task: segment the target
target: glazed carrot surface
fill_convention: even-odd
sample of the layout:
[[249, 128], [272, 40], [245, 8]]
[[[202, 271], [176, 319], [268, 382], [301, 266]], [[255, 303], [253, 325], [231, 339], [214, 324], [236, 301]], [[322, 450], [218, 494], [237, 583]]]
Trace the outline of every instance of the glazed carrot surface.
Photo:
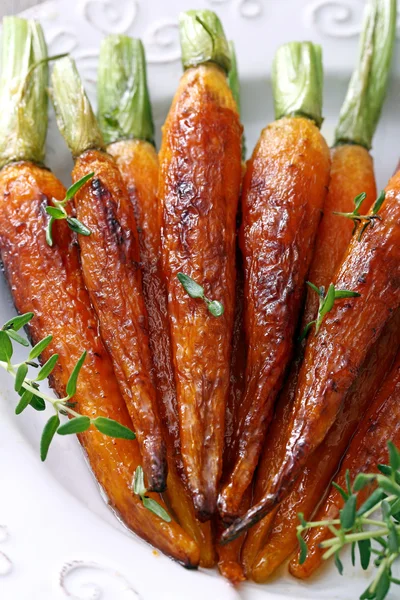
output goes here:
[[[159, 196], [162, 207], [163, 272], [168, 289], [168, 306], [180, 423], [181, 452], [189, 486], [198, 518], [207, 520], [215, 511], [218, 485], [222, 470], [225, 409], [228, 391], [235, 290], [235, 246], [236, 214], [241, 182], [241, 141], [242, 131], [236, 105], [224, 74], [216, 65], [210, 63], [186, 71], [182, 78], [164, 127], [160, 158]], [[189, 297], [177, 278], [178, 272], [183, 272], [204, 287], [206, 296], [223, 303], [225, 313], [219, 317], [210, 315], [204, 302]]]
[[[267, 542], [257, 555], [252, 568], [252, 578], [258, 582], [264, 581], [297, 549], [296, 529], [299, 523], [298, 514], [303, 512], [305, 520], [310, 520], [326, 490], [359, 423], [363, 418], [375, 395], [380, 389], [385, 378], [390, 371], [400, 345], [400, 311], [397, 311], [387, 324], [380, 338], [371, 349], [356, 381], [347, 395], [336, 420], [322, 444], [309, 458], [291, 493], [281, 504], [277, 515], [272, 524], [271, 532]], [[257, 529], [263, 520], [252, 529]], [[249, 536], [254, 531], [250, 529]]]
[[[353, 224], [350, 220], [334, 214], [334, 212], [352, 212], [354, 208], [354, 198], [363, 191], [367, 194], [362, 206], [363, 213], [367, 214], [370, 207], [376, 198], [377, 194], [373, 163], [370, 153], [364, 147], [354, 144], [344, 144], [331, 149], [331, 166], [329, 190], [324, 207], [324, 214], [319, 226], [315, 246], [315, 250], [308, 277], [310, 281], [319, 287], [323, 286], [327, 289], [344, 255], [352, 236]], [[318, 310], [318, 297], [312, 290], [308, 289], [305, 309], [303, 319], [304, 324], [314, 319]]]
[[204, 567], [213, 567], [215, 560], [211, 527], [209, 523], [201, 523], [196, 519], [191, 499], [182, 480], [184, 474], [180, 455], [179, 422], [173, 367], [167, 307], [167, 291], [162, 277], [161, 258], [161, 231], [160, 214], [157, 196], [158, 176], [158, 157], [153, 145], [143, 140], [124, 140], [110, 145], [107, 150], [115, 159], [123, 177], [134, 210], [140, 249], [140, 258], [143, 276], [143, 289], [149, 320], [149, 337], [154, 365], [155, 380], [157, 384], [157, 402], [167, 449], [168, 469], [167, 490], [165, 494], [166, 501], [173, 511], [181, 525], [198, 544], [200, 552], [200, 565]]
[[149, 345], [147, 314], [143, 296], [138, 242], [133, 208], [117, 166], [113, 158], [102, 152], [91, 149], [76, 159], [73, 175], [74, 183], [88, 173], [94, 172], [94, 176], [75, 197], [77, 218], [91, 230], [91, 236], [79, 236], [83, 276], [93, 305], [99, 318], [101, 335], [111, 355], [119, 384], [132, 419], [143, 459], [143, 468], [147, 477], [149, 489], [160, 491], [165, 490], [166, 476], [165, 446], [162, 437], [157, 405], [156, 390], [152, 380], [152, 360]]
[[250, 483], [259, 458], [266, 431], [272, 417], [273, 403], [282, 384], [283, 377], [291, 356], [294, 335], [303, 295], [305, 278], [311, 261], [314, 241], [328, 185], [330, 163], [329, 150], [317, 127], [310, 120], [303, 118], [284, 118], [272, 124], [264, 130], [248, 165], [243, 186], [243, 220], [241, 234], [241, 245], [244, 257], [245, 281], [245, 329], [248, 350], [246, 372], [246, 388], [239, 415], [235, 465], [221, 493], [219, 503], [221, 514], [228, 519], [236, 515], [244, 492]]
[[[323, 216], [319, 225], [308, 279], [319, 287], [323, 286], [327, 289], [344, 254], [351, 239], [353, 228], [352, 222], [334, 214], [334, 212], [352, 212], [354, 208], [354, 198], [363, 191], [367, 194], [365, 211], [376, 197], [376, 188], [372, 158], [367, 150], [359, 145], [339, 145], [331, 151], [331, 165], [329, 189], [324, 206]], [[270, 470], [278, 468], [284, 454], [286, 442], [285, 430], [289, 422], [305, 347], [305, 342], [297, 344], [287, 380], [280, 394], [272, 423], [258, 468], [255, 487], [254, 503], [260, 501], [266, 489]], [[250, 572], [257, 555], [265, 541], [276, 512], [275, 509], [248, 532], [242, 558], [246, 571]], [[318, 310], [318, 296], [308, 288], [301, 329], [309, 322], [315, 318]], [[276, 552], [274, 560], [263, 560], [264, 570], [257, 576], [267, 578], [277, 565], [284, 560], [287, 549], [283, 543]], [[293, 493], [315, 504], [319, 498], [306, 485], [302, 476]], [[328, 479], [335, 470], [344, 451], [342, 445], [336, 452], [329, 451], [329, 459], [324, 462]], [[321, 489], [328, 484], [326, 478], [321, 477]], [[287, 534], [293, 530], [288, 525]], [[286, 511], [282, 508], [280, 512], [283, 516]], [[288, 548], [294, 543], [291, 539]], [[324, 472], [321, 465], [320, 474]], [[278, 529], [277, 522], [274, 529]]]
[[[344, 485], [346, 472], [349, 469], [352, 481], [359, 472], [376, 472], [378, 464], [388, 464], [388, 455], [387, 442], [392, 441], [398, 448], [400, 444], [400, 354], [398, 354], [392, 369], [358, 429], [345, 456], [339, 472], [334, 481], [340, 485]], [[309, 577], [321, 564], [324, 550], [319, 547], [320, 543], [331, 536], [329, 531], [323, 528], [316, 528], [307, 536], [308, 552], [306, 561], [300, 566], [297, 556], [290, 562], [290, 570], [291, 574], [302, 579]], [[338, 491], [332, 486], [328, 496], [315, 515], [316, 520], [338, 518], [339, 512], [343, 505], [343, 500]], [[362, 502], [365, 495], [371, 489], [370, 487], [358, 494], [358, 501]]]
[[[30, 163], [22, 163], [5, 167], [0, 173], [0, 249], [5, 271], [17, 310], [21, 313], [33, 311], [35, 316], [31, 323], [29, 331], [33, 344], [51, 334], [54, 339], [41, 358], [43, 363], [55, 352], [59, 354], [59, 360], [52, 374], [50, 383], [59, 397], [65, 396], [65, 387], [72, 370], [84, 349], [88, 352], [78, 380], [77, 392], [74, 398], [77, 410], [83, 415], [109, 417], [130, 428], [132, 424], [118, 386], [110, 359], [98, 333], [98, 322], [90, 302], [81, 273], [76, 243], [64, 221], [54, 223], [54, 245], [51, 249], [46, 243], [45, 230], [48, 218], [44, 210], [52, 198], [63, 199], [66, 191], [51, 172]], [[137, 442], [110, 438], [92, 428], [78, 437], [87, 455], [94, 474], [106, 493], [109, 503], [127, 525], [140, 536], [186, 566], [193, 567], [199, 563], [199, 551], [197, 545], [175, 522], [168, 523], [149, 512], [131, 490], [133, 474], [141, 459]]]
[[[234, 458], [233, 450], [234, 444], [234, 437], [237, 431], [237, 420], [243, 395], [245, 382], [246, 348], [243, 319], [244, 303], [244, 278], [242, 256], [238, 247], [237, 252], [237, 270], [234, 327], [232, 346], [231, 368], [228, 400], [226, 408], [224, 460], [224, 470], [222, 482], [225, 474], [229, 474]], [[246, 579], [240, 559], [244, 536], [242, 536], [223, 546], [217, 542], [216, 547], [218, 558], [218, 567], [221, 574], [235, 585]], [[247, 510], [251, 502], [251, 489], [249, 488], [242, 504], [243, 512]], [[223, 529], [223, 524], [218, 514], [216, 518], [217, 524], [217, 541]]]
[[342, 402], [356, 378], [369, 350], [377, 339], [385, 324], [400, 304], [400, 205], [399, 201], [400, 185], [399, 172], [390, 181], [386, 189], [386, 199], [379, 213], [380, 220], [366, 230], [361, 240], [355, 235], [334, 279], [335, 288], [351, 290], [360, 293], [359, 297], [336, 303], [323, 322], [319, 334], [310, 336], [300, 374], [293, 411], [288, 430], [288, 441], [280, 468], [271, 472], [264, 496], [234, 528], [236, 534], [259, 520], [287, 496], [293, 486], [295, 480], [311, 454], [320, 445], [336, 418]]

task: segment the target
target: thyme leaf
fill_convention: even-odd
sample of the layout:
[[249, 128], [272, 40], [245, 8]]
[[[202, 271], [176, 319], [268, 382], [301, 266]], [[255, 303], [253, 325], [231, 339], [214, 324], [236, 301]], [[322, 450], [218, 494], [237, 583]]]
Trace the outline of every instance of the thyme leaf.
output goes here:
[[45, 232], [46, 234], [46, 241], [49, 246], [53, 246], [53, 225], [55, 220], [65, 220], [72, 231], [85, 236], [90, 236], [91, 232], [88, 227], [75, 218], [70, 216], [66, 211], [65, 206], [94, 175], [94, 171], [86, 175], [70, 186], [66, 192], [64, 199], [60, 201], [53, 198], [53, 205], [45, 207], [46, 212], [50, 217], [47, 224]]
[[382, 189], [371, 210], [370, 214], [361, 216], [360, 211], [363, 203], [366, 198], [366, 193], [364, 192], [356, 196], [354, 200], [355, 208], [353, 212], [334, 212], [333, 214], [347, 218], [352, 220], [354, 225], [353, 236], [360, 225], [360, 230], [357, 239], [360, 242], [365, 231], [369, 226], [372, 230], [374, 226], [374, 221], [381, 220], [381, 216], [377, 214], [382, 206], [385, 199], [385, 191]]
[[224, 312], [224, 307], [219, 301], [210, 299], [205, 296], [204, 288], [189, 276], [179, 271], [177, 277], [182, 286], [191, 298], [198, 299], [202, 299], [206, 303], [208, 310], [213, 316], [218, 317], [222, 316]]
[[143, 468], [139, 465], [136, 469], [134, 474], [132, 488], [133, 486], [133, 492], [140, 497], [144, 507], [155, 514], [160, 518], [167, 522], [171, 522], [171, 518], [167, 511], [157, 502], [153, 499], [147, 496], [147, 490], [145, 486]]
[[325, 317], [332, 309], [336, 301], [341, 299], [359, 297], [360, 293], [349, 290], [345, 290], [335, 289], [334, 283], [331, 283], [326, 294], [323, 285], [319, 288], [314, 284], [308, 281], [306, 283], [312, 290], [318, 294], [319, 298], [319, 305], [317, 318], [309, 322], [304, 328], [300, 336], [299, 341], [302, 341], [307, 335], [312, 326], [315, 325], [315, 334], [317, 335]]

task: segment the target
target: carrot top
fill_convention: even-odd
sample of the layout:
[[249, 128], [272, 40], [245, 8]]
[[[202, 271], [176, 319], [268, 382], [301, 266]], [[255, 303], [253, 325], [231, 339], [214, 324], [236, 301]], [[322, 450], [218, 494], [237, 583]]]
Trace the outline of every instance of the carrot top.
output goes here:
[[[0, 103], [1, 107], [0, 120], [0, 168], [10, 162], [22, 160], [31, 161], [39, 163], [43, 162], [45, 153], [45, 142], [47, 130], [47, 96], [46, 89], [48, 80], [47, 49], [41, 26], [37, 22], [14, 17], [4, 17], [2, 32], [2, 66], [0, 84]], [[32, 67], [37, 66], [34, 77], [29, 77]], [[39, 113], [41, 118], [36, 118]]]
[[104, 149], [104, 141], [89, 100], [84, 89], [74, 60], [68, 56], [60, 60], [55, 64], [51, 78], [52, 86], [52, 98], [55, 110], [58, 127], [74, 157], [78, 156], [89, 149]]
[[180, 14], [179, 19], [179, 27], [183, 69], [187, 69], [191, 67], [195, 67], [208, 62], [213, 62], [217, 64], [228, 74], [231, 67], [231, 60], [229, 46], [221, 23], [218, 17], [213, 11], [207, 10], [189, 10]]
[[139, 139], [154, 143], [154, 126], [147, 82], [145, 54], [142, 42], [138, 39], [134, 39], [123, 35], [109, 35], [103, 41], [101, 45], [98, 74], [98, 121], [106, 144], [126, 139]]
[[319, 128], [322, 123], [322, 103], [323, 81], [322, 54], [321, 47], [310, 42], [294, 42], [285, 44], [278, 49], [275, 55], [272, 71], [272, 79], [274, 99], [275, 116], [277, 120], [284, 117], [306, 117], [314, 121]]
[[363, 31], [361, 36], [360, 49], [358, 64], [351, 78], [347, 94], [341, 111], [337, 128], [335, 134], [335, 145], [342, 143], [355, 143], [370, 149], [379, 118], [386, 93], [395, 39], [396, 27], [396, 0], [370, 0], [366, 7]]

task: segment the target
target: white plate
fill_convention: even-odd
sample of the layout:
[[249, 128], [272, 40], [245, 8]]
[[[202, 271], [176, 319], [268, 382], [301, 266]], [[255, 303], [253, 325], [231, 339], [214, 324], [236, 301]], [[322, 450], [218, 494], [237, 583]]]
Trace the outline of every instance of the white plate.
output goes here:
[[[17, 418], [14, 414], [16, 399], [11, 380], [1, 373], [0, 432], [0, 600], [61, 600], [68, 597], [83, 600], [240, 600], [355, 600], [366, 586], [371, 573], [361, 574], [346, 562], [346, 575], [341, 578], [330, 564], [313, 582], [301, 583], [286, 575], [285, 570], [271, 583], [263, 586], [247, 583], [237, 590], [212, 571], [189, 572], [180, 567], [125, 530], [106, 507], [86, 466], [77, 442], [69, 437], [55, 439], [45, 466], [40, 463], [38, 450], [40, 434], [47, 415], [27, 411]], [[330, 140], [357, 51], [363, 1], [303, 0], [193, 0], [84, 0], [75, 3], [70, 0], [60, 0], [41, 5], [24, 13], [41, 20], [52, 55], [69, 50], [76, 59], [90, 95], [94, 96], [99, 43], [104, 34], [114, 32], [127, 33], [144, 38], [149, 62], [149, 79], [155, 117], [158, 130], [164, 119], [181, 73], [176, 21], [179, 10], [203, 7], [214, 8], [222, 19], [228, 36], [236, 42], [242, 85], [243, 121], [246, 129], [247, 147], [251, 150], [262, 127], [273, 119], [269, 72], [273, 54], [278, 44], [295, 39], [311, 39], [323, 45], [326, 78], [324, 132]], [[379, 184], [384, 185], [398, 161], [400, 132], [399, 77], [394, 77], [375, 141], [374, 150]], [[71, 159], [52, 119], [48, 144], [48, 165], [68, 185]], [[15, 313], [5, 282], [0, 280], [0, 322], [4, 322]], [[400, 59], [398, 55], [394, 71], [400, 72]], [[396, 598], [396, 589], [389, 598]]]

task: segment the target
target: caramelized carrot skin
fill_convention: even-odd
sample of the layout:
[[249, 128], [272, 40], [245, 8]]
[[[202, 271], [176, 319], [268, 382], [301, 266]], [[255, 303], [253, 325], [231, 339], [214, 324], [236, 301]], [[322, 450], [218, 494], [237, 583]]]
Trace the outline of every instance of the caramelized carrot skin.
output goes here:
[[[267, 543], [257, 556], [252, 569], [252, 578], [257, 582], [264, 582], [298, 547], [296, 529], [299, 523], [298, 514], [303, 512], [305, 520], [310, 520], [326, 490], [355, 431], [376, 393], [380, 390], [382, 383], [390, 371], [400, 345], [400, 313], [399, 309], [387, 324], [379, 339], [371, 349], [356, 381], [347, 395], [336, 420], [322, 444], [309, 458], [302, 473], [296, 482], [293, 491], [282, 503], [273, 524], [271, 534]], [[258, 528], [262, 521], [253, 528]]]
[[379, 213], [381, 220], [364, 233], [360, 243], [355, 235], [334, 279], [335, 289], [347, 289], [360, 293], [360, 297], [337, 302], [330, 313], [325, 317], [318, 335], [309, 337], [304, 360], [302, 365], [284, 458], [279, 469], [270, 473], [268, 487], [263, 499], [244, 516], [226, 536], [227, 538], [256, 523], [288, 495], [297, 476], [311, 454], [320, 445], [335, 420], [343, 399], [356, 378], [369, 350], [380, 334], [385, 324], [400, 303], [400, 172], [390, 180], [386, 190], [386, 199]]
[[179, 419], [176, 398], [176, 390], [172, 362], [172, 355], [167, 308], [167, 290], [162, 276], [161, 253], [161, 227], [159, 205], [157, 194], [159, 167], [157, 154], [153, 146], [147, 142], [138, 140], [128, 140], [114, 143], [108, 147], [108, 153], [114, 157], [125, 183], [134, 212], [138, 235], [142, 273], [143, 290], [148, 316], [149, 338], [154, 367], [154, 372], [157, 384], [159, 413], [163, 425], [167, 428], [166, 439], [168, 457], [180, 466]]
[[[315, 246], [315, 251], [308, 278], [312, 282], [319, 287], [323, 286], [327, 289], [345, 253], [352, 237], [353, 225], [352, 221], [332, 213], [335, 212], [354, 212], [354, 198], [363, 191], [368, 195], [362, 205], [362, 213], [367, 214], [371, 204], [375, 201], [377, 194], [372, 157], [366, 149], [360, 146], [344, 144], [333, 148], [331, 152], [332, 159], [329, 190], [324, 206], [324, 214], [319, 226]], [[314, 319], [318, 311], [318, 296], [308, 288], [306, 306], [303, 319], [305, 324]]]
[[183, 470], [180, 452], [179, 431], [179, 420], [176, 396], [167, 308], [167, 291], [162, 277], [161, 254], [161, 231], [160, 214], [157, 197], [158, 175], [158, 157], [153, 145], [141, 140], [126, 140], [111, 144], [107, 150], [115, 159], [126, 186], [134, 211], [138, 234], [143, 280], [143, 289], [149, 320], [149, 340], [153, 359], [155, 379], [157, 384], [157, 403], [167, 449], [168, 471], [166, 501], [184, 529], [198, 543], [200, 554], [200, 566], [211, 568], [215, 563], [215, 554], [210, 523], [197, 522], [191, 499], [182, 480]]
[[139, 267], [139, 248], [133, 210], [124, 184], [114, 159], [101, 151], [90, 150], [77, 158], [73, 172], [73, 182], [77, 181], [87, 173], [94, 172], [94, 176], [75, 197], [77, 218], [91, 230], [91, 236], [79, 236], [83, 275], [90, 297], [99, 319], [102, 338], [111, 355], [121, 391], [131, 416], [138, 439], [143, 459], [143, 467], [147, 477], [149, 489], [163, 491], [166, 483], [166, 468], [165, 449], [157, 409], [156, 391], [152, 379], [152, 363], [147, 325], [147, 316], [142, 289], [141, 273]]
[[[241, 401], [243, 396], [245, 382], [246, 348], [243, 319], [244, 305], [244, 277], [241, 253], [238, 247], [237, 252], [237, 270], [234, 327], [232, 342], [231, 370], [228, 400], [226, 408], [226, 417], [224, 457], [224, 473], [228, 474], [234, 460], [234, 455], [232, 451], [234, 446], [234, 439], [237, 429], [236, 425]], [[244, 540], [244, 535], [225, 545], [215, 544], [218, 556], [218, 568], [221, 574], [228, 579], [235, 585], [246, 579], [240, 560], [241, 551]], [[247, 510], [251, 503], [251, 488], [249, 487], [242, 503], [243, 513]], [[217, 539], [224, 528], [221, 519], [219, 515], [216, 516]]]
[[[237, 585], [241, 582], [246, 580], [246, 575], [240, 560], [243, 544], [245, 540], [245, 534], [224, 545], [217, 542], [216, 547], [218, 558], [218, 566], [219, 572], [233, 584]], [[252, 490], [250, 486], [246, 491], [241, 504], [240, 511], [244, 513], [251, 506]], [[216, 523], [216, 538], [219, 539], [223, 529], [223, 523], [221, 518], [217, 516]]]
[[246, 389], [240, 413], [238, 443], [236, 450], [236, 463], [229, 479], [220, 496], [219, 505], [221, 514], [228, 519], [236, 515], [239, 503], [252, 478], [272, 414], [273, 405], [291, 355], [294, 335], [304, 290], [304, 281], [311, 261], [313, 245], [329, 180], [330, 157], [328, 148], [318, 129], [310, 120], [303, 118], [285, 118], [273, 123], [264, 130], [248, 165], [243, 186], [243, 217], [241, 246], [243, 251], [245, 270], [245, 326], [248, 349], [246, 373]]
[[348, 289], [359, 293], [360, 297], [336, 303], [331, 312], [327, 315], [317, 336], [313, 335], [309, 340], [303, 365], [300, 374], [291, 430], [293, 434], [288, 459], [291, 471], [290, 478], [304, 465], [306, 457], [320, 444], [335, 419], [343, 398], [356, 378], [368, 351], [378, 337], [390, 315], [398, 308], [400, 301], [400, 173], [391, 179], [386, 189], [386, 199], [379, 213], [381, 219], [373, 228], [368, 228], [360, 243], [356, 235], [352, 239], [345, 257], [334, 279], [335, 289]]
[[[218, 481], [221, 477], [225, 410], [228, 390], [235, 289], [235, 236], [236, 214], [241, 182], [241, 139], [242, 131], [236, 106], [224, 73], [215, 65], [209, 64], [185, 71], [164, 127], [160, 159], [159, 197], [162, 203], [163, 223], [163, 269], [168, 291], [168, 307], [180, 422], [181, 450], [189, 487], [198, 517], [202, 520], [208, 519], [215, 511]], [[217, 318], [209, 313], [204, 302], [189, 297], [177, 279], [177, 275], [181, 270], [203, 286], [207, 297], [219, 300], [224, 306], [224, 314]]]
[[[355, 145], [339, 145], [331, 151], [331, 165], [329, 189], [324, 206], [324, 213], [319, 225], [308, 279], [319, 287], [323, 286], [327, 289], [344, 255], [352, 236], [353, 226], [351, 221], [333, 214], [335, 212], [352, 212], [354, 208], [354, 198], [363, 191], [367, 193], [367, 197], [363, 204], [363, 211], [367, 212], [370, 205], [376, 197], [376, 188], [372, 158], [365, 148]], [[298, 377], [304, 354], [305, 342], [296, 346], [296, 351], [287, 380], [280, 394], [275, 413], [258, 468], [255, 489], [255, 502], [260, 501], [267, 488], [269, 472], [279, 467], [284, 455], [286, 440], [285, 431], [289, 422], [297, 387]], [[290, 500], [296, 503], [295, 496], [306, 501], [310, 500], [311, 508], [317, 504], [331, 474], [336, 468], [345, 448], [338, 449], [336, 453], [331, 447], [329, 452], [330, 459], [323, 468], [324, 457], [317, 470], [321, 473], [319, 491], [310, 489], [315, 482], [306, 480], [313, 478], [314, 469], [308, 462], [306, 469], [309, 476], [301, 477], [290, 497], [279, 512], [283, 517], [290, 509]], [[246, 570], [250, 572], [257, 555], [264, 543], [277, 510], [265, 517], [249, 531], [242, 555]], [[294, 543], [291, 538], [286, 550], [283, 543], [279, 543], [273, 558], [272, 539], [265, 549], [263, 565], [259, 567], [254, 577], [265, 580], [269, 575], [289, 554]], [[316, 316], [318, 309], [318, 298], [314, 291], [308, 289], [301, 329]], [[291, 524], [281, 527], [279, 517], [275, 521], [274, 529], [283, 528], [282, 536], [292, 533]], [[300, 508], [296, 512], [304, 512], [308, 519], [306, 508]], [[319, 452], [315, 456], [325, 456]]]
[[[398, 447], [400, 443], [400, 353], [398, 353], [394, 366], [388, 375], [380, 392], [375, 399], [358, 429], [351, 443], [335, 481], [341, 486], [345, 485], [345, 474], [349, 469], [352, 481], [359, 472], [377, 472], [377, 464], [388, 464], [388, 457], [387, 442], [391, 441]], [[290, 566], [291, 575], [303, 579], [309, 577], [322, 563], [324, 551], [318, 545], [323, 541], [331, 537], [330, 532], [323, 528], [316, 528], [308, 535], [307, 542], [309, 550], [306, 561], [301, 566], [296, 558], [292, 559]], [[339, 493], [335, 488], [331, 487], [328, 497], [318, 511], [315, 518], [321, 520], [338, 518], [340, 510], [343, 506], [343, 501]], [[364, 491], [358, 495], [358, 500], [362, 502]]]
[[[68, 379], [83, 350], [87, 350], [87, 357], [80, 374], [74, 399], [81, 414], [111, 418], [130, 428], [132, 424], [118, 386], [110, 359], [98, 333], [98, 322], [89, 300], [80, 269], [76, 242], [64, 221], [54, 223], [54, 245], [51, 249], [45, 241], [45, 228], [48, 218], [44, 210], [51, 198], [63, 199], [66, 191], [51, 172], [30, 163], [19, 163], [4, 168], [0, 173], [0, 247], [3, 264], [17, 310], [21, 313], [33, 311], [35, 315], [29, 330], [33, 344], [48, 335], [53, 335], [53, 341], [40, 357], [45, 361], [55, 352], [59, 354], [59, 361], [51, 378], [51, 384], [57, 395], [63, 398]], [[109, 503], [127, 525], [143, 538], [188, 567], [198, 565], [199, 555], [197, 546], [175, 522], [166, 523], [145, 509], [131, 488], [133, 474], [141, 459], [137, 442], [110, 438], [92, 428], [79, 436], [97, 480], [106, 492]]]

